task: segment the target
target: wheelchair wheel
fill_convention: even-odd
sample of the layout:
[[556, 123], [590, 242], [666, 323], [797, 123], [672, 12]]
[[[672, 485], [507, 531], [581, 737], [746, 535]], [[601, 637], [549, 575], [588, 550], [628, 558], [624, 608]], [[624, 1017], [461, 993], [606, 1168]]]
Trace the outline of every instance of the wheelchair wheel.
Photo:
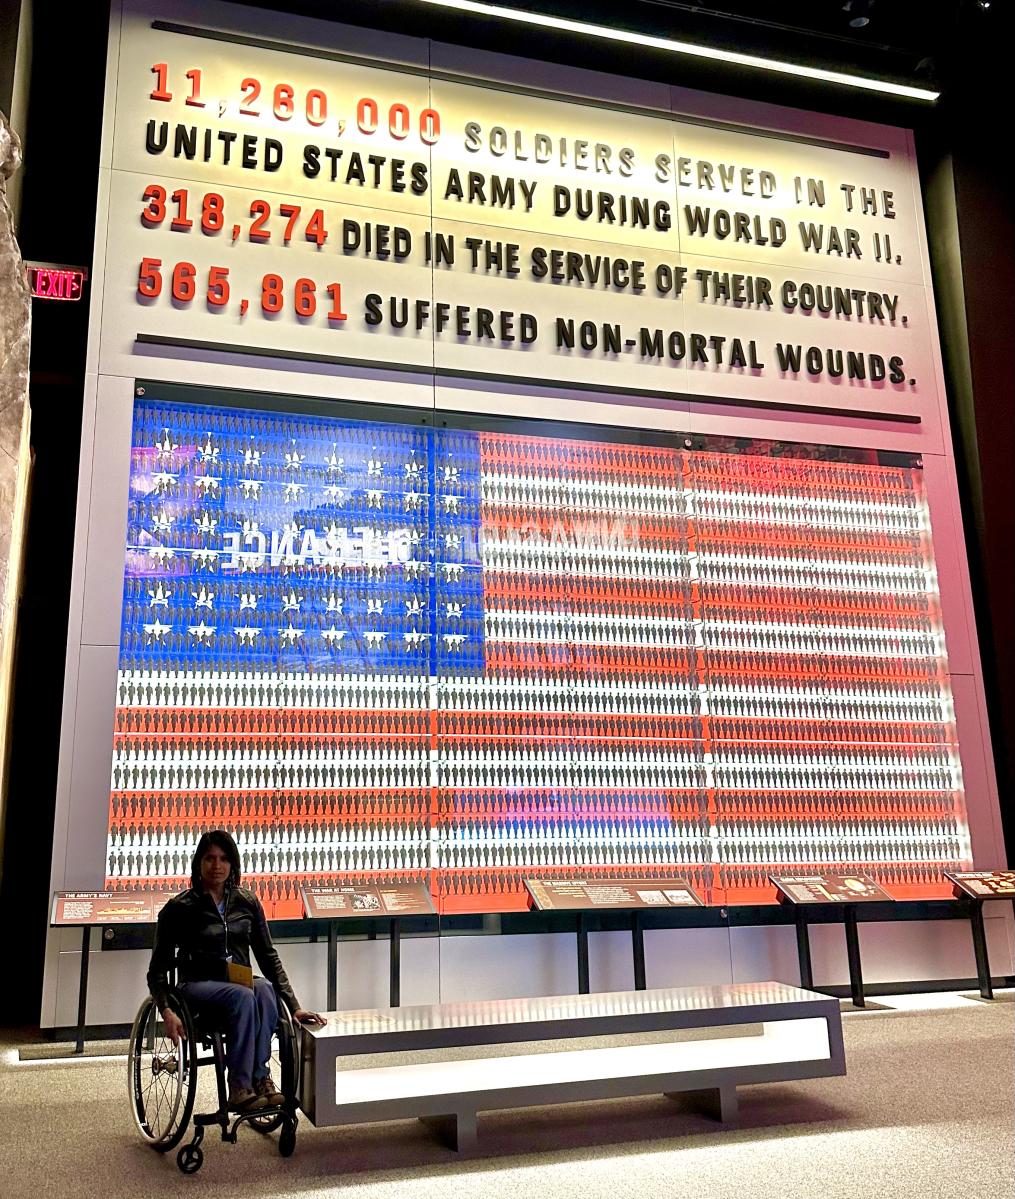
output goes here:
[[188, 1174], [196, 1173], [201, 1167], [203, 1163], [203, 1152], [198, 1146], [190, 1145], [185, 1145], [177, 1152], [177, 1161], [178, 1167], [183, 1173]]
[[161, 1014], [150, 996], [142, 1002], [133, 1025], [128, 1050], [128, 1092], [132, 1115], [142, 1138], [160, 1153], [174, 1148], [182, 1138], [190, 1121], [196, 1096], [197, 1082], [196, 1048], [193, 1022], [187, 1005], [176, 995], [171, 995], [170, 1004], [183, 1021], [186, 1039], [175, 1047], [165, 1030]]
[[[286, 1002], [279, 996], [278, 1001], [279, 1020], [272, 1043], [272, 1054], [269, 1064], [272, 1080], [290, 1104], [295, 1104], [297, 1096], [299, 1060], [299, 1048], [297, 1040], [297, 1027]], [[252, 1117], [249, 1122], [257, 1131], [267, 1134], [281, 1127], [286, 1119], [286, 1114], [280, 1110], [261, 1117]]]

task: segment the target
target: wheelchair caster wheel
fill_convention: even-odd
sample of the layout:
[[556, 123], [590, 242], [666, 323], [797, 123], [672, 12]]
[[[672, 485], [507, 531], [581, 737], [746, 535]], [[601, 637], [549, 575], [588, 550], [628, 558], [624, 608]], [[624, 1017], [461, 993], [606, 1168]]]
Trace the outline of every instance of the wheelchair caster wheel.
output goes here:
[[180, 1170], [185, 1174], [192, 1174], [197, 1172], [203, 1164], [203, 1152], [197, 1145], [185, 1145], [177, 1152], [177, 1163]]
[[296, 1142], [296, 1121], [286, 1121], [282, 1127], [279, 1138], [279, 1152], [281, 1157], [288, 1157], [292, 1155], [294, 1151]]

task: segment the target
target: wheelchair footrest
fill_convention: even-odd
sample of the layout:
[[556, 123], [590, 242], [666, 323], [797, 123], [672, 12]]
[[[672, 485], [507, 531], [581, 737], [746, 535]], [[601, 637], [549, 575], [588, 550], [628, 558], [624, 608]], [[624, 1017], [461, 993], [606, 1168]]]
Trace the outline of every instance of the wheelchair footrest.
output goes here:
[[194, 1124], [199, 1127], [203, 1127], [214, 1124], [226, 1125], [229, 1120], [229, 1116], [227, 1112], [218, 1111], [213, 1113], [195, 1114], [193, 1118]]

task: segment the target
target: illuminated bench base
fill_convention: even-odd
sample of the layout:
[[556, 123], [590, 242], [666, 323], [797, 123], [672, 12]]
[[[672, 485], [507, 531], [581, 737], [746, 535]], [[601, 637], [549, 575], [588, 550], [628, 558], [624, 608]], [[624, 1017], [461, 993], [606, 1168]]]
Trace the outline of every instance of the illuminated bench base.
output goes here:
[[[467, 1003], [331, 1013], [326, 1026], [304, 1035], [301, 1106], [316, 1126], [418, 1117], [460, 1152], [475, 1146], [478, 1111], [661, 1093], [686, 1100], [724, 1122], [737, 1118], [737, 1085], [843, 1075], [845, 1071], [839, 1000], [774, 982]], [[517, 1051], [524, 1043], [572, 1041], [603, 1037], [603, 1044], [546, 1052]], [[635, 1034], [654, 1034], [653, 1043], [617, 1045], [612, 1041]], [[715, 1037], [675, 1039], [688, 1031], [715, 1029]], [[453, 1060], [431, 1060], [435, 1051], [456, 1051]], [[368, 1065], [348, 1064], [357, 1055], [372, 1055]], [[505, 1053], [489, 1055], [489, 1046], [504, 1046]]]

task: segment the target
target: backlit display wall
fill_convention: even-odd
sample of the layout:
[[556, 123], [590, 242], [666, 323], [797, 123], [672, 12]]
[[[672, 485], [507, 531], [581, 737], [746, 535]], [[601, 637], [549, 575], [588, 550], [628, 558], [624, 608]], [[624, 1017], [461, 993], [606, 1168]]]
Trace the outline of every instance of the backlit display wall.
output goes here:
[[948, 893], [942, 870], [972, 865], [931, 537], [918, 459], [899, 454], [610, 431], [608, 440], [566, 435], [531, 422], [470, 427], [450, 414], [386, 413], [384, 420], [354, 419], [339, 405], [304, 412], [173, 402], [151, 395], [135, 402], [106, 875], [110, 886], [184, 880], [198, 835], [213, 825], [237, 836], [247, 877], [274, 916], [299, 914], [298, 884], [354, 878], [426, 879], [443, 912], [523, 908], [525, 875], [686, 875], [710, 903], [771, 900], [768, 872], [821, 866], [865, 869], [901, 898]]

